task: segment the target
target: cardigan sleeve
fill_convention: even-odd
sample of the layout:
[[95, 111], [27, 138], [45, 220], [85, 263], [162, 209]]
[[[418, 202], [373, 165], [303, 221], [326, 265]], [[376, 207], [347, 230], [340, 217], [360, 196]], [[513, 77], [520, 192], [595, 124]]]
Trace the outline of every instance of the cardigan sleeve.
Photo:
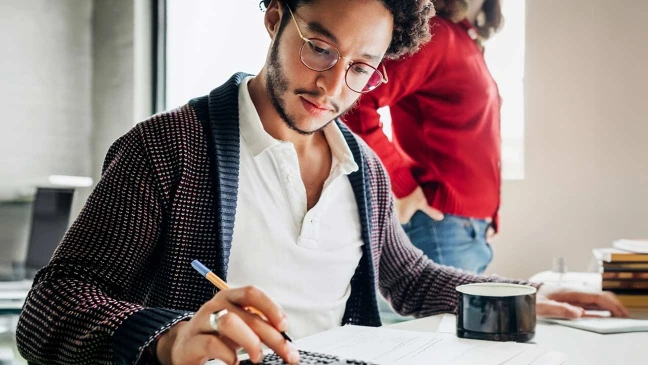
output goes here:
[[18, 325], [16, 337], [20, 354], [32, 364], [131, 364], [144, 361], [139, 357], [156, 336], [177, 322], [191, 316], [191, 312], [143, 307], [141, 297], [135, 296], [133, 288], [150, 284], [164, 220], [164, 201], [152, 167], [147, 157], [139, 128], [137, 126], [111, 146], [105, 160], [102, 177], [78, 217], [67, 232], [48, 265], [38, 273], [23, 309]]

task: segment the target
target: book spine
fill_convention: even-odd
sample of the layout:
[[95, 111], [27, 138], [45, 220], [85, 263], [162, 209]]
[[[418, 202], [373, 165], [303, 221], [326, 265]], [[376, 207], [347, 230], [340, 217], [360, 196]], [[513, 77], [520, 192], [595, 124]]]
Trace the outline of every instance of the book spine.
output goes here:
[[634, 272], [628, 272], [620, 271], [622, 272], [617, 272], [603, 271], [602, 276], [603, 280], [610, 279], [648, 279], [648, 272], [640, 272], [642, 271]]
[[639, 281], [635, 280], [612, 280], [604, 279], [602, 282], [602, 289], [633, 289], [646, 290], [646, 294], [648, 294], [648, 281], [646, 280]]
[[617, 288], [612, 288], [610, 289], [605, 289], [605, 291], [608, 291], [614, 293], [618, 295], [628, 295], [632, 296], [645, 297], [645, 298], [648, 304], [648, 290], [643, 289], [639, 289]]
[[648, 272], [648, 263], [616, 263], [600, 262], [600, 267], [602, 268], [602, 272]]

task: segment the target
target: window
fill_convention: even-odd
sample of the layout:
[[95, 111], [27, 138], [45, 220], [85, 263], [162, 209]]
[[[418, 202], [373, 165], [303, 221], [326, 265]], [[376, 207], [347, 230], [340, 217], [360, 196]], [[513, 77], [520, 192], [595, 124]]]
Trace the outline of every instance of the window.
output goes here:
[[[256, 73], [261, 69], [264, 63], [270, 40], [263, 24], [264, 13], [259, 9], [257, 1], [167, 0], [167, 36], [166, 109], [185, 104], [190, 98], [206, 94], [236, 72], [241, 71]], [[501, 32], [487, 42], [485, 57], [492, 75], [498, 83], [503, 100], [501, 128], [502, 138], [503, 179], [524, 179], [524, 123], [523, 90], [525, 39], [525, 0], [503, 0], [505, 25]], [[387, 136], [391, 138], [391, 127], [388, 110], [380, 109]]]
[[263, 22], [264, 13], [258, 8], [258, 1], [252, 0], [234, 1], [194, 0], [167, 0], [167, 39], [166, 105], [167, 109], [182, 105], [194, 97], [208, 94], [212, 89], [220, 85], [232, 75], [239, 71], [259, 73], [265, 61], [270, 39]]
[[515, 180], [524, 179], [524, 90], [523, 86], [525, 53], [525, 0], [503, 0], [503, 9], [505, 21], [503, 29], [487, 42], [486, 47], [485, 58], [492, 75], [498, 84], [499, 90], [503, 100], [501, 115], [502, 154], [502, 170], [504, 179]]

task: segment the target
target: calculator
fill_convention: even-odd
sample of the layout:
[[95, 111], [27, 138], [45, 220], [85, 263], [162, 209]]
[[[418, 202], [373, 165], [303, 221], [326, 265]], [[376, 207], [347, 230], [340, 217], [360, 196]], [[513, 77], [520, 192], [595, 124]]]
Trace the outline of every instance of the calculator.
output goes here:
[[[299, 350], [300, 360], [299, 365], [318, 365], [322, 364], [333, 365], [377, 365], [375, 364], [363, 361], [347, 359], [342, 359], [337, 356], [318, 353]], [[263, 360], [260, 364], [271, 365], [282, 365], [286, 364], [277, 354], [273, 353], [265, 356]], [[254, 363], [249, 360], [245, 360], [240, 363], [242, 365], [253, 365]]]

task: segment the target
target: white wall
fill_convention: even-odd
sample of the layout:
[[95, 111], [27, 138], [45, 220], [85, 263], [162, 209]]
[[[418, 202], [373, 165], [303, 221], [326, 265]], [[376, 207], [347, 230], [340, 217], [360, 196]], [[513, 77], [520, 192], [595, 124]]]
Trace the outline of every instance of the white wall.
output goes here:
[[603, 0], [527, 0], [525, 100], [526, 132], [526, 179], [522, 181], [508, 181], [503, 184], [502, 233], [495, 243], [495, 259], [489, 271], [508, 276], [526, 277], [551, 267], [553, 257], [564, 256], [571, 271], [586, 270], [592, 261], [591, 248], [610, 246], [613, 240], [623, 237], [648, 237], [648, 31], [644, 25], [648, 10], [648, 1], [622, 0], [611, 2]]
[[[0, 104], [3, 114], [0, 122], [0, 202], [21, 196], [29, 198], [35, 183], [45, 182], [50, 174], [59, 174], [92, 176], [96, 184], [99, 178], [104, 157], [110, 145], [135, 125], [135, 115], [142, 118], [149, 113], [144, 111], [150, 108], [150, 87], [140, 84], [151, 81], [145, 69], [139, 76], [135, 76], [135, 68], [140, 69], [150, 58], [148, 22], [143, 22], [136, 36], [134, 22], [136, 5], [142, 18], [149, 17], [146, 0], [0, 0], [0, 44], [4, 47], [0, 61]], [[16, 204], [0, 204], [0, 275], [10, 262], [24, 260], [29, 226], [29, 208]], [[92, 188], [77, 190], [72, 215], [74, 219]], [[138, 93], [135, 97], [136, 80]], [[136, 67], [136, 54], [139, 62]]]
[[64, 0], [0, 0], [0, 43], [2, 47], [0, 62], [0, 105], [2, 112], [0, 123], [0, 200], [17, 195], [26, 183], [47, 178], [51, 174], [86, 175], [90, 172], [91, 94], [91, 38], [90, 25], [92, 1]]
[[107, 151], [114, 141], [133, 127], [135, 123], [134, 114], [134, 72], [135, 68], [134, 55], [134, 0], [94, 0], [94, 6], [92, 27], [93, 35], [93, 77], [92, 100], [93, 124], [94, 128], [92, 138], [93, 166], [92, 175], [96, 182], [100, 177], [103, 161]]
[[[91, 31], [92, 37], [92, 87], [91, 92], [92, 127], [90, 155], [91, 168], [89, 172], [95, 183], [100, 180], [101, 170], [106, 153], [113, 142], [135, 125], [135, 55], [134, 51], [135, 35], [134, 19], [135, 15], [135, 4], [133, 0], [94, 0]], [[76, 217], [94, 187], [77, 190], [73, 207], [72, 217]], [[151, 95], [141, 96], [137, 103], [151, 105], [143, 99]]]
[[[0, 59], [0, 108], [2, 115], [0, 122], [0, 201], [6, 200], [32, 193], [34, 183], [46, 182], [49, 174], [87, 175], [91, 169], [90, 150], [91, 116], [91, 37], [90, 26], [92, 1], [62, 0], [0, 0], [0, 44], [2, 48]], [[24, 260], [29, 229], [30, 205], [16, 203], [0, 204], [0, 271], [2, 276], [6, 276], [12, 262]]]

